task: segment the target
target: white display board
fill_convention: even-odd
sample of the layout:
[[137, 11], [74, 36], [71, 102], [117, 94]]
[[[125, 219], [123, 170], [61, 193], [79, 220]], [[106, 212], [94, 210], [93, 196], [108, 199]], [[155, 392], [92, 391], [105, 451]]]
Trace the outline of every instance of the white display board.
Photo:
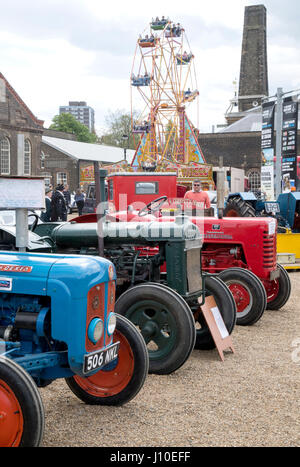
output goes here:
[[44, 179], [39, 178], [5, 177], [0, 177], [0, 209], [45, 209], [45, 184]]

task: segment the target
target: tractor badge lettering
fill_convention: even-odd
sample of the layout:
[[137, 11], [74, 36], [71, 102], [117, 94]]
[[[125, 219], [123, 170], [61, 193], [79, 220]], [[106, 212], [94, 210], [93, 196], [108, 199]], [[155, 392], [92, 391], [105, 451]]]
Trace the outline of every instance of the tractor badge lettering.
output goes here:
[[229, 240], [233, 239], [233, 236], [231, 235], [222, 234], [215, 232], [213, 233], [209, 232], [204, 235], [205, 240], [206, 239], [220, 239]]
[[0, 280], [0, 291], [11, 291], [12, 289], [12, 279], [8, 278], [1, 277]]
[[0, 271], [9, 272], [14, 272], [29, 273], [32, 271], [32, 267], [28, 266], [18, 266], [12, 265], [0, 264]]

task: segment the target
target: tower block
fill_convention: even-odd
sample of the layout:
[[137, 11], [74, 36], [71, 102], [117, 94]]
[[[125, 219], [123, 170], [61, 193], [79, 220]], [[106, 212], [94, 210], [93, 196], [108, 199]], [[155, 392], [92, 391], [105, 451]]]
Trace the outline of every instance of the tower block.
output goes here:
[[267, 50], [267, 11], [264, 5], [246, 6], [245, 11], [242, 50], [240, 73], [239, 90], [238, 102], [239, 112], [244, 112], [256, 106], [261, 104], [262, 98], [268, 96], [269, 92], [268, 77]]

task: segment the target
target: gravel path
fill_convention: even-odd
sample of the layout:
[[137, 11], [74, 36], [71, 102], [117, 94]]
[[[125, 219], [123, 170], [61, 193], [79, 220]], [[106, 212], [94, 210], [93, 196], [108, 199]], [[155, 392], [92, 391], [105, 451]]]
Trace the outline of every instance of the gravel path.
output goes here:
[[[292, 295], [286, 306], [279, 311], [266, 311], [260, 321], [251, 327], [235, 326], [232, 336], [236, 353], [226, 352], [225, 362], [221, 362], [217, 351], [194, 351], [189, 359], [181, 369], [169, 376], [148, 375], [145, 385], [137, 396], [129, 403], [121, 408], [86, 406], [70, 392], [64, 381], [59, 380], [40, 390], [45, 408], [46, 425], [43, 446], [85, 447], [102, 446], [140, 447], [145, 446], [164, 447], [237, 446], [284, 447], [300, 445], [300, 314], [299, 310], [300, 294], [300, 272], [290, 273], [292, 284]], [[298, 338], [298, 351], [293, 345]], [[293, 352], [299, 363], [292, 360]]]

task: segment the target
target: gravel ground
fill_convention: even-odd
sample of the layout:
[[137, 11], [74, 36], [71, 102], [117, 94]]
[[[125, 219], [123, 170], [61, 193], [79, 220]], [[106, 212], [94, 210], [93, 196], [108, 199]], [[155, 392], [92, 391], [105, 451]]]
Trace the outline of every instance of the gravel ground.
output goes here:
[[[287, 447], [300, 445], [300, 404], [299, 400], [300, 378], [300, 364], [293, 360], [293, 355], [300, 360], [300, 315], [299, 311], [300, 289], [300, 272], [292, 272], [290, 276], [292, 283], [292, 295], [286, 306], [279, 311], [266, 311], [260, 321], [251, 327], [236, 326], [232, 334], [235, 353], [225, 352], [225, 362], [220, 361], [217, 351], [194, 351], [185, 365], [176, 372], [168, 376], [148, 375], [145, 384], [139, 394], [125, 406], [117, 408], [88, 406], [84, 404], [72, 394], [62, 379], [40, 390], [44, 404], [46, 423], [43, 447], [115, 447], [203, 447], [228, 446]], [[295, 346], [297, 338], [299, 353]]]

